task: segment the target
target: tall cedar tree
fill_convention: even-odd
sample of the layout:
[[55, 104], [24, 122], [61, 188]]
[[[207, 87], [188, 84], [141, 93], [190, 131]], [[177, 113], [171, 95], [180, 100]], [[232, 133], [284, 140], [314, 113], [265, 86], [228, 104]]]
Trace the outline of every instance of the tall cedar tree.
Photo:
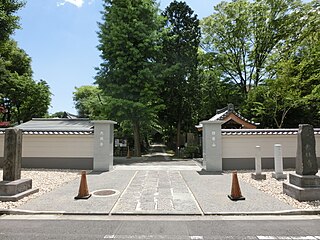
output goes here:
[[163, 41], [163, 61], [166, 66], [164, 74], [164, 87], [161, 94], [166, 106], [161, 115], [162, 120], [167, 123], [168, 133], [176, 131], [176, 147], [180, 147], [180, 136], [182, 130], [188, 130], [188, 125], [192, 125], [192, 115], [196, 115], [193, 111], [195, 108], [197, 97], [196, 91], [199, 89], [196, 72], [198, 63], [198, 49], [201, 35], [197, 16], [189, 6], [184, 2], [180, 2], [174, 1], [166, 8], [163, 14], [166, 19], [166, 23], [165, 28], [166, 36]]
[[96, 82], [108, 99], [106, 110], [108, 116], [118, 121], [123, 121], [128, 120], [132, 123], [134, 135], [134, 140], [135, 156], [141, 156], [141, 144], [140, 132], [141, 124], [149, 121], [157, 116], [158, 103], [157, 94], [159, 83], [156, 74], [157, 64], [155, 60], [157, 52], [158, 31], [160, 25], [157, 6], [154, 0], [104, 0], [103, 22], [99, 24], [100, 30], [98, 34], [100, 44], [98, 48], [101, 52], [101, 57], [103, 61], [100, 65], [96, 78]]

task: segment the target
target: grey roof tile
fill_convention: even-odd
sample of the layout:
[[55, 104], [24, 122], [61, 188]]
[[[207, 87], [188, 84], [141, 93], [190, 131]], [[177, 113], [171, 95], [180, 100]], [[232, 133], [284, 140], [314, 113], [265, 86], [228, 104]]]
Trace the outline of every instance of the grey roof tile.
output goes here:
[[93, 129], [93, 125], [89, 119], [33, 119], [25, 123], [16, 126], [24, 131], [36, 131], [53, 132], [50, 134], [58, 134], [59, 130], [60, 132], [67, 131], [92, 131]]
[[[297, 135], [298, 131], [298, 129], [222, 129], [222, 135]], [[315, 128], [314, 130], [314, 134], [316, 135], [320, 135], [320, 128]]]

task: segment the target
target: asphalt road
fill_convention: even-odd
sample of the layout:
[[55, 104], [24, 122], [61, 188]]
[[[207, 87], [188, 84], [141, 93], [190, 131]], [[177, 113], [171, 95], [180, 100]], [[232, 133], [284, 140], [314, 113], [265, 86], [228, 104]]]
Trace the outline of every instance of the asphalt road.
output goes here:
[[0, 239], [3, 240], [28, 240], [39, 239], [43, 240], [52, 239], [64, 239], [68, 240], [75, 239], [97, 239], [101, 240], [106, 239], [121, 239], [126, 240], [130, 239], [147, 240], [178, 240], [235, 239], [255, 239], [259, 240], [270, 239], [296, 239], [313, 240], [320, 239], [320, 216], [292, 216], [280, 217], [276, 216], [270, 217], [224, 217], [218, 216], [206, 217], [196, 216], [192, 217], [156, 216], [50, 216], [12, 216], [0, 216]]

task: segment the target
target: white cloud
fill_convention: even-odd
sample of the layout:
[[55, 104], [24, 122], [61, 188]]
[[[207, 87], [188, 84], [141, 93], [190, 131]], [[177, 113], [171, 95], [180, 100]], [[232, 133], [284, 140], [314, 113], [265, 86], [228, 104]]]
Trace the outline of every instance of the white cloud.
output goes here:
[[73, 4], [74, 5], [78, 7], [79, 8], [83, 6], [84, 2], [84, 0], [64, 0], [64, 2], [57, 3], [57, 5], [58, 7], [63, 6], [67, 3]]

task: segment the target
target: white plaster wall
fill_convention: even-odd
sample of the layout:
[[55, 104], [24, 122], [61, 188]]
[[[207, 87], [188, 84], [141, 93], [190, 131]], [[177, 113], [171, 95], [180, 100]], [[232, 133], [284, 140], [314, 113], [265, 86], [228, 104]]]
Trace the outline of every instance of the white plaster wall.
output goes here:
[[[222, 135], [222, 158], [254, 158], [255, 152], [255, 146], [261, 146], [261, 151], [262, 157], [274, 157], [274, 144], [281, 144], [283, 157], [296, 157], [297, 143], [297, 135]], [[316, 152], [318, 157], [320, 157], [320, 136], [316, 134]]]
[[[93, 145], [94, 135], [23, 135], [23, 157], [93, 157]], [[282, 144], [283, 157], [296, 157], [297, 135], [237, 135], [222, 135], [222, 158], [254, 158], [255, 145], [261, 146], [262, 157], [273, 157], [273, 148], [274, 144]], [[4, 157], [4, 134], [0, 134], [0, 157]], [[316, 149], [317, 157], [320, 157], [320, 135], [316, 135]]]
[[94, 138], [93, 135], [23, 135], [22, 154], [23, 157], [78, 157], [93, 157], [93, 142]]
[[4, 157], [4, 137], [5, 135], [4, 134], [0, 134], [0, 157]]

